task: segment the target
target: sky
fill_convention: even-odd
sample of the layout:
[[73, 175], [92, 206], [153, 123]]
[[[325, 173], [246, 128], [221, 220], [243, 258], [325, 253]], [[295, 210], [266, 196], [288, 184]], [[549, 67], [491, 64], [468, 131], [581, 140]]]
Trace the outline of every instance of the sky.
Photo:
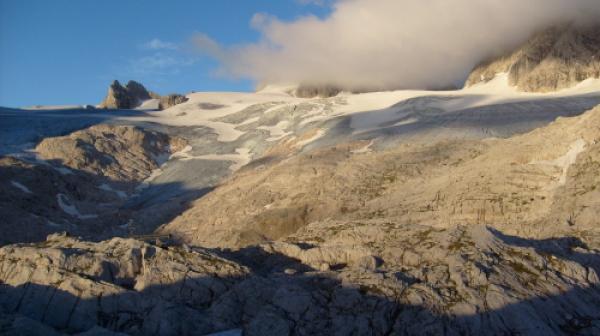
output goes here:
[[199, 91], [251, 91], [263, 84], [330, 85], [346, 90], [363, 91], [403, 89], [434, 89], [461, 86], [471, 69], [483, 60], [511, 52], [535, 33], [554, 25], [599, 23], [600, 19], [600, 0], [287, 0], [0, 0], [0, 106], [60, 105], [65, 104], [94, 104], [100, 102], [113, 79], [125, 82], [133, 78], [159, 94]]
[[197, 46], [220, 62], [220, 73], [235, 78], [251, 78], [259, 82], [271, 84], [298, 84], [312, 86], [331, 86], [350, 91], [370, 91], [408, 89], [434, 89], [463, 86], [466, 78], [475, 66], [485, 60], [512, 52], [522, 45], [532, 36], [553, 26], [570, 27], [577, 25], [598, 24], [600, 20], [600, 0], [339, 0], [332, 2], [332, 12], [326, 18], [308, 17], [288, 20], [268, 15], [255, 15], [253, 25], [261, 34], [259, 41], [234, 45], [223, 42], [209, 34], [196, 34], [195, 41]]
[[269, 14], [285, 20], [293, 20], [307, 15], [326, 16], [331, 9], [325, 2], [316, 0], [220, 0], [216, 1], [148, 0], [0, 0], [0, 106], [16, 107], [38, 105], [95, 104], [102, 100], [110, 83], [115, 79], [125, 82], [131, 79], [139, 81], [149, 89], [162, 94], [196, 91], [253, 91], [255, 83], [252, 79], [225, 77], [217, 75], [218, 61], [198, 52], [191, 41], [196, 33], [206, 34], [224, 44], [250, 43], [261, 39], [261, 33], [251, 25], [256, 13]]

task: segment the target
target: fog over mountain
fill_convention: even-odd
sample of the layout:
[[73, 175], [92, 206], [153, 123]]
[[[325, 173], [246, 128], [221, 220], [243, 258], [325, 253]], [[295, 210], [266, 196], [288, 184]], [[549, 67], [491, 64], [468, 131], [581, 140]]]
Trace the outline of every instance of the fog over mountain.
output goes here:
[[218, 72], [228, 77], [253, 79], [259, 83], [281, 84], [298, 83], [313, 85], [331, 85], [351, 90], [370, 90], [416, 88], [438, 88], [453, 85], [461, 85], [471, 69], [484, 59], [510, 51], [536, 31], [558, 23], [571, 22], [586, 24], [600, 21], [600, 3], [596, 0], [483, 0], [479, 1], [465, 0], [446, 1], [442, 0], [339, 0], [332, 4], [332, 13], [324, 19], [306, 15], [288, 23], [266, 14], [257, 14], [250, 23], [262, 34], [259, 42], [240, 45], [224, 46], [201, 33], [194, 36], [194, 42], [202, 51], [219, 60], [221, 66]]

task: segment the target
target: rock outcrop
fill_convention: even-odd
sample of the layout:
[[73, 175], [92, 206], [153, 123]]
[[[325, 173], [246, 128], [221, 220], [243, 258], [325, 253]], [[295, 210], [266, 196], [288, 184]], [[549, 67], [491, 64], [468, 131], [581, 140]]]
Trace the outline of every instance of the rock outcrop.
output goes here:
[[178, 94], [171, 94], [169, 95], [160, 97], [159, 104], [159, 106], [158, 104], [160, 110], [164, 110], [176, 105], [183, 103], [189, 100], [188, 98], [182, 95]]
[[209, 250], [184, 246], [160, 247], [137, 241], [117, 238], [99, 243], [91, 243], [60, 235], [49, 236], [46, 242], [35, 245], [12, 245], [0, 249], [0, 309], [3, 313], [1, 330], [11, 330], [18, 334], [29, 328], [73, 334], [89, 331], [118, 332], [129, 335], [201, 335], [224, 331], [239, 335], [325, 335], [500, 334], [569, 334], [591, 335], [600, 332], [600, 297], [599, 284], [600, 260], [595, 249], [599, 247], [597, 236], [577, 237], [539, 241], [512, 237], [482, 226], [458, 227], [449, 230], [372, 220], [355, 222], [324, 222], [311, 224], [285, 242], [238, 250]]
[[130, 80], [124, 88], [116, 79], [110, 86], [107, 95], [104, 100], [100, 103], [99, 107], [109, 109], [133, 109], [139, 107], [145, 102], [154, 99], [158, 101], [158, 108], [162, 110], [187, 101], [189, 99], [184, 96], [177, 94], [172, 94], [165, 96], [161, 96], [156, 93], [149, 91], [140, 83]]
[[152, 98], [150, 94], [142, 84], [130, 80], [124, 88], [117, 79], [110, 86], [106, 97], [99, 105], [100, 108], [115, 109], [131, 109], [137, 107], [144, 101]]
[[325, 85], [301, 85], [295, 89], [292, 93], [295, 97], [304, 98], [313, 98], [317, 97], [322, 98], [327, 98], [336, 96], [343, 91], [335, 86]]
[[511, 54], [496, 58], [483, 63], [475, 68], [467, 80], [466, 85], [470, 86], [480, 82], [486, 82], [492, 79], [499, 73], [508, 73], [509, 83], [522, 91], [535, 92], [548, 92], [570, 87], [588, 78], [600, 78], [600, 25], [596, 24], [591, 26], [564, 25], [543, 31], [535, 35], [526, 43]]
[[68, 136], [44, 139], [37, 147], [37, 158], [46, 160], [27, 160], [10, 157], [0, 157], [0, 187], [3, 191], [0, 196], [0, 228], [4, 234], [0, 238], [0, 245], [19, 242], [33, 242], [43, 240], [47, 234], [59, 231], [67, 231], [93, 239], [128, 234], [136, 230], [144, 231], [143, 227], [124, 226], [129, 222], [128, 217], [133, 209], [122, 209], [124, 205], [145, 179], [151, 176], [173, 153], [182, 149], [187, 143], [180, 138], [129, 126], [97, 125], [90, 128], [75, 132]]
[[36, 151], [43, 160], [57, 160], [63, 165], [70, 168], [80, 170], [110, 178], [116, 181], [140, 181], [146, 178], [167, 159], [169, 155], [184, 148], [186, 143], [183, 139], [170, 137], [164, 134], [145, 130], [138, 127], [126, 126], [119, 126], [100, 124], [62, 137], [46, 138], [36, 146]]

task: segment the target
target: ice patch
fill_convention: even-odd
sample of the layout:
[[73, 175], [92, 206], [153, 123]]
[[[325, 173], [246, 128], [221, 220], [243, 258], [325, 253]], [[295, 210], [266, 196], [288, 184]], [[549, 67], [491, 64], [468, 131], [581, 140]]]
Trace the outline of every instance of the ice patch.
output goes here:
[[60, 193], [56, 195], [58, 204], [62, 211], [72, 216], [83, 220], [88, 219], [97, 218], [98, 216], [94, 214], [82, 215], [78, 210], [69, 200], [67, 196], [61, 193]]
[[237, 154], [211, 154], [196, 156], [187, 155], [186, 157], [182, 158], [182, 160], [191, 160], [195, 159], [199, 160], [222, 161], [230, 161], [235, 163], [228, 168], [232, 171], [236, 171], [237, 170], [251, 161], [251, 154], [249, 148], [238, 148], [235, 150]]
[[270, 134], [270, 138], [267, 138], [266, 141], [270, 142], [279, 140], [291, 134], [291, 132], [285, 132], [285, 130], [289, 125], [289, 121], [285, 120], [283, 120], [273, 126], [261, 126], [257, 127], [257, 129], [264, 130], [268, 131]]
[[228, 123], [211, 121], [205, 121], [200, 124], [202, 125], [211, 128], [218, 134], [217, 141], [224, 142], [231, 142], [236, 140], [242, 135], [246, 133], [236, 129], [237, 125]]
[[18, 182], [14, 181], [11, 181], [11, 183], [12, 185], [20, 190], [25, 193], [32, 194], [31, 190], [22, 184]]

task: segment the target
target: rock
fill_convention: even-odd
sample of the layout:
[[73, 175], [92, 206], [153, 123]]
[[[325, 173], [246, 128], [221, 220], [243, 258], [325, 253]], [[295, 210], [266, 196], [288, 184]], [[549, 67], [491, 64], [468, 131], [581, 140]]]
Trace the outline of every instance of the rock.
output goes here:
[[164, 110], [176, 105], [183, 103], [189, 100], [188, 98], [182, 95], [178, 94], [169, 94], [171, 95], [163, 96], [161, 97], [159, 103], [159, 108], [160, 110]]
[[321, 271], [329, 271], [330, 269], [330, 265], [327, 263], [321, 263], [318, 268], [320, 272]]
[[336, 87], [327, 85], [301, 85], [293, 91], [293, 95], [300, 98], [313, 98], [317, 97], [322, 98], [327, 98], [337, 96], [342, 90]]
[[100, 103], [99, 108], [112, 108], [114, 109], [123, 108], [127, 109], [132, 107], [132, 103], [129, 94], [126, 89], [122, 86], [118, 80], [115, 80], [109, 87], [108, 92], [104, 100]]
[[135, 81], [130, 80], [126, 85], [126, 89], [134, 104], [135, 105], [140, 105], [138, 104], [153, 97], [146, 89], [143, 85]]
[[548, 92], [570, 87], [588, 78], [600, 78], [600, 25], [577, 26], [573, 24], [554, 27], [543, 31], [535, 35], [522, 46], [510, 54], [493, 59], [483, 63], [475, 68], [466, 82], [466, 86], [470, 86], [480, 82], [486, 82], [492, 79], [499, 73], [508, 72], [510, 85], [514, 85], [523, 91], [534, 92]]
[[166, 159], [171, 154], [185, 148], [186, 142], [179, 138], [173, 138], [161, 133], [145, 130], [139, 127], [106, 125], [100, 124], [62, 137], [46, 138], [36, 146], [36, 150], [42, 159], [59, 161], [65, 166], [77, 170], [81, 170], [108, 177], [117, 181], [140, 181], [148, 177], [154, 169], [158, 168]]
[[[158, 108], [161, 110], [186, 102], [188, 98], [179, 94], [172, 94], [162, 97], [157, 93], [149, 91], [140, 83], [130, 80], [124, 88], [116, 79], [110, 86], [107, 95], [104, 100], [100, 103], [99, 107], [109, 109], [133, 109], [139, 107], [145, 102], [151, 99], [155, 99], [158, 100]], [[146, 106], [152, 106], [157, 107], [154, 105], [143, 105]]]
[[119, 81], [115, 80], [110, 86], [106, 97], [99, 105], [100, 108], [115, 109], [132, 109], [138, 106], [145, 101], [151, 99], [152, 96], [141, 83], [133, 81], [129, 81], [125, 87], [122, 86]]

